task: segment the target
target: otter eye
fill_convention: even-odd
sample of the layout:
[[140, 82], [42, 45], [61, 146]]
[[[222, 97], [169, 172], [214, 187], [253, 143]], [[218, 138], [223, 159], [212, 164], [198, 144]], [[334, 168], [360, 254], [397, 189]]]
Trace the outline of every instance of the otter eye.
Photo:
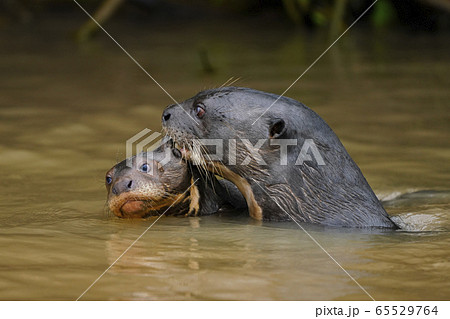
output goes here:
[[149, 167], [147, 163], [145, 163], [140, 167], [140, 171], [145, 172], [143, 173], [147, 173], [149, 171]]
[[112, 183], [112, 177], [110, 176], [106, 176], [106, 184], [109, 185]]
[[198, 105], [195, 108], [195, 112], [197, 117], [201, 119], [205, 114], [206, 112], [203, 107], [202, 107]]

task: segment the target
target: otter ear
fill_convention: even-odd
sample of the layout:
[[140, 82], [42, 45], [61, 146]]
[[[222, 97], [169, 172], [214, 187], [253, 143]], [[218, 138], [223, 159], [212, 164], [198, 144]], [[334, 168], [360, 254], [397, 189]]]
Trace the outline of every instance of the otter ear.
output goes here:
[[285, 134], [286, 130], [286, 124], [284, 120], [282, 119], [273, 119], [270, 124], [269, 127], [269, 138], [276, 139], [274, 138], [279, 138]]

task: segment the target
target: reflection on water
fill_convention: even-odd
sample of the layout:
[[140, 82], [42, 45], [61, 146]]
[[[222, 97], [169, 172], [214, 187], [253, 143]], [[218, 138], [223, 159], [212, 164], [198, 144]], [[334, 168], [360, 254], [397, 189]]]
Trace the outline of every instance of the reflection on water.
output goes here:
[[[13, 27], [1, 31], [0, 43], [7, 51], [0, 52], [1, 85], [0, 110], [0, 162], [2, 182], [0, 186], [0, 299], [76, 299], [154, 220], [128, 221], [108, 217], [104, 212], [105, 191], [103, 181], [105, 171], [124, 157], [124, 141], [145, 127], [160, 131], [160, 111], [171, 102], [109, 39], [101, 37], [95, 42], [79, 47], [66, 39], [71, 26], [55, 29], [50, 18], [32, 30]], [[448, 36], [367, 35], [355, 30], [330, 51], [288, 94], [312, 107], [333, 127], [389, 211], [405, 229], [397, 231], [333, 229], [308, 225], [306, 230], [376, 299], [448, 299], [450, 264], [448, 256], [450, 221], [448, 74]], [[245, 217], [229, 214], [198, 218], [161, 218], [83, 298], [88, 299], [295, 299], [368, 299], [367, 295], [297, 226], [289, 223], [256, 223]], [[201, 89], [220, 85], [231, 76], [243, 77], [237, 84], [280, 93], [327, 47], [322, 38], [248, 26], [216, 25], [206, 30], [198, 25], [185, 26], [183, 38], [176, 37], [178, 30], [160, 28], [154, 33], [113, 24], [110, 29], [149, 71], [179, 100], [189, 97]], [[206, 46], [217, 74], [206, 77], [201, 75], [198, 54], [199, 46]]]

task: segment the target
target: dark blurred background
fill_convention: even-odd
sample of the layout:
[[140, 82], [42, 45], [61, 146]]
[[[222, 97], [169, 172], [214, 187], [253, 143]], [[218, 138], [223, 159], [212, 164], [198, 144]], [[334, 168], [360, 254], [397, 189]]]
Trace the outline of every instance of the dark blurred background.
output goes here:
[[[195, 19], [204, 20], [206, 16], [223, 15], [237, 19], [248, 17], [279, 23], [287, 28], [292, 28], [312, 30], [327, 28], [331, 33], [339, 31], [349, 24], [374, 2], [373, 0], [229, 0], [195, 0], [191, 1], [173, 0], [78, 0], [79, 4], [93, 12], [96, 10], [99, 23], [118, 16], [136, 20], [137, 16], [143, 19], [150, 19], [162, 21], [164, 17], [168, 17], [180, 19]], [[386, 28], [399, 26], [409, 31], [424, 31], [431, 32], [449, 29], [450, 0], [379, 0], [371, 11], [362, 19], [366, 25], [375, 28]], [[1, 0], [0, 5], [0, 27], [12, 23], [28, 24], [31, 28], [33, 23], [45, 17], [46, 14], [79, 10], [72, 0]], [[93, 30], [86, 26], [78, 32], [79, 40], [84, 40], [92, 35]]]

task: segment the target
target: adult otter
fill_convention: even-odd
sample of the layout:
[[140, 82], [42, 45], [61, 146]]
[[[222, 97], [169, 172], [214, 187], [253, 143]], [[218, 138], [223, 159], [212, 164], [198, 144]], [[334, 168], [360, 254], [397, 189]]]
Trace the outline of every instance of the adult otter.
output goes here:
[[[378, 227], [396, 228], [370, 187], [357, 165], [353, 161], [336, 135], [320, 116], [301, 103], [293, 99], [251, 89], [234, 87], [225, 87], [201, 92], [180, 104], [168, 106], [162, 116], [163, 127], [168, 135], [178, 144], [187, 158], [204, 166], [234, 183], [245, 197], [251, 217], [260, 220], [287, 220], [294, 219], [298, 221], [338, 226], [357, 227], [373, 226]], [[222, 160], [212, 158], [217, 146], [206, 145], [201, 139], [224, 139]], [[319, 162], [311, 157], [311, 151], [319, 156]], [[311, 146], [308, 152], [302, 149], [305, 144]], [[186, 113], [195, 118], [197, 123], [186, 117]], [[283, 148], [288, 152], [280, 158]]]
[[196, 167], [191, 167], [181, 159], [181, 152], [171, 147], [170, 141], [150, 153], [141, 153], [117, 164], [107, 172], [105, 182], [108, 193], [107, 200], [108, 209], [118, 217], [129, 218], [142, 218], [164, 214], [169, 215], [209, 215], [215, 213], [222, 207], [228, 205], [239, 208], [245, 205], [245, 201], [232, 184], [224, 180], [218, 181], [210, 172], [199, 172]]

